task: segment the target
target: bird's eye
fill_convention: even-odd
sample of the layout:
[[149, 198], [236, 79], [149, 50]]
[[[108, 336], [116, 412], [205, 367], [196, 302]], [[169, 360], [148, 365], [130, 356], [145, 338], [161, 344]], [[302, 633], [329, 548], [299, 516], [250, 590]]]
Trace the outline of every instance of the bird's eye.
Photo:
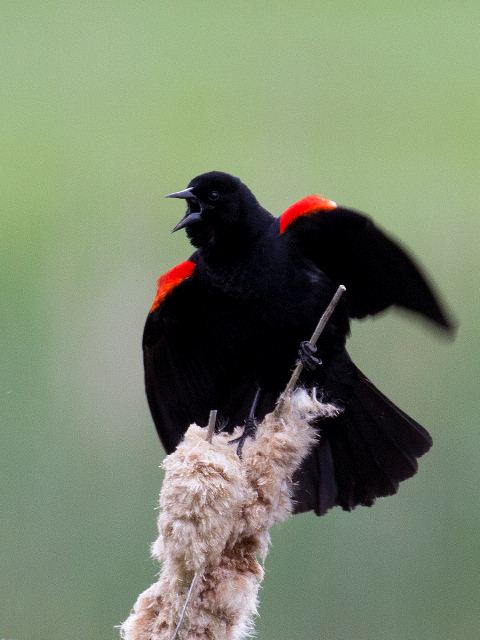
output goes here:
[[208, 198], [211, 201], [216, 201], [219, 199], [220, 195], [220, 194], [218, 191], [214, 190], [209, 193]]

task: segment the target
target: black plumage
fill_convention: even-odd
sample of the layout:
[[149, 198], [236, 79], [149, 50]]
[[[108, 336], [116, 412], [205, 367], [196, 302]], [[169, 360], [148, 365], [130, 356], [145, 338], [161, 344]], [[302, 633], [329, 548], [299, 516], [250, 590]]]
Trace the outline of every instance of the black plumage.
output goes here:
[[348, 288], [345, 298], [338, 306], [317, 346], [322, 366], [303, 374], [301, 383], [314, 388], [345, 409], [338, 418], [324, 420], [318, 425], [323, 438], [298, 472], [297, 511], [314, 510], [319, 516], [337, 504], [348, 511], [358, 505], [371, 505], [377, 497], [395, 494], [399, 483], [417, 472], [417, 459], [432, 446], [427, 431], [387, 399], [354, 365], [345, 350], [350, 318], [362, 318], [394, 305], [416, 312], [447, 331], [452, 326], [423, 275], [410, 256], [367, 217], [316, 195], [297, 202], [278, 219], [266, 211], [240, 179], [215, 171], [194, 178], [187, 189], [171, 196], [186, 198], [189, 209], [175, 229], [184, 227], [196, 250], [191, 258], [160, 278], [157, 295], [145, 325], [143, 343], [147, 397], [157, 430], [167, 452], [173, 451], [191, 421], [206, 425], [210, 409], [217, 408], [222, 426], [228, 429], [246, 420], [257, 387], [261, 392], [256, 412], [258, 419], [272, 409], [296, 361], [299, 343], [308, 338], [340, 282]]

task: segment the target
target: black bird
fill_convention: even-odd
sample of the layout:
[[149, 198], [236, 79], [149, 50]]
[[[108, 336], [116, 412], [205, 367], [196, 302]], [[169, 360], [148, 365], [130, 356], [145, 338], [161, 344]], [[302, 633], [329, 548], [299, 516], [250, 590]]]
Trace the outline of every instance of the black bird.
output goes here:
[[317, 388], [324, 399], [335, 402], [344, 409], [339, 417], [322, 421], [318, 426], [323, 437], [297, 474], [296, 511], [314, 510], [320, 516], [336, 504], [349, 511], [358, 505], [371, 506], [377, 497], [395, 494], [400, 482], [417, 472], [417, 459], [430, 448], [432, 441], [427, 431], [384, 396], [352, 362], [345, 348], [350, 318], [364, 318], [395, 304], [421, 315], [447, 331], [453, 328], [421, 271], [405, 251], [366, 216], [318, 195], [307, 196], [287, 209], [279, 218], [272, 216], [238, 178], [216, 171], [195, 177], [187, 188], [168, 197], [185, 199], [189, 208], [173, 231], [184, 228], [195, 250], [191, 257], [159, 278], [157, 292], [146, 322], [143, 339], [146, 391], [156, 428], [167, 454], [173, 451], [191, 422], [206, 425], [210, 409], [217, 408], [224, 429], [246, 422], [245, 435], [253, 433], [254, 417], [259, 419], [272, 410], [289, 377], [299, 353], [299, 344], [308, 338], [340, 282], [348, 289], [319, 342], [317, 352], [312, 354], [304, 344], [299, 356], [307, 366], [301, 381], [304, 386]]

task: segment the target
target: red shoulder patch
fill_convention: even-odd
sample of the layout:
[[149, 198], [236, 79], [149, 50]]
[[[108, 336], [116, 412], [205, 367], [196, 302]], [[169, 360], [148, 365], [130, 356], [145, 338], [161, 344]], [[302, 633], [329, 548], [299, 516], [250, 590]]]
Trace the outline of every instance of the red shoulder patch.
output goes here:
[[280, 217], [280, 233], [283, 233], [289, 225], [301, 216], [308, 215], [320, 211], [329, 211], [337, 208], [337, 204], [334, 201], [327, 199], [320, 195], [316, 194], [312, 194], [301, 199], [286, 209]]
[[193, 261], [187, 260], [177, 265], [164, 274], [159, 277], [157, 281], [157, 289], [156, 294], [149, 312], [155, 311], [168, 294], [178, 285], [192, 275], [197, 265]]

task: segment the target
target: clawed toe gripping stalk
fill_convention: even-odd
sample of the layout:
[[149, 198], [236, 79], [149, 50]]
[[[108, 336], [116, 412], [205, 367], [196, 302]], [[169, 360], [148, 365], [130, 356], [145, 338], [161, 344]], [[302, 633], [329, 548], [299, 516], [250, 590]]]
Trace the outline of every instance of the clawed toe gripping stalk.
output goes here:
[[314, 355], [317, 353], [317, 347], [308, 341], [302, 341], [299, 348], [298, 355], [298, 359], [297, 364], [301, 363], [305, 369], [309, 371], [313, 371], [317, 368], [322, 365], [322, 360]]
[[256, 431], [257, 427], [257, 423], [255, 418], [255, 414], [259, 399], [261, 391], [260, 387], [257, 387], [251, 407], [247, 418], [245, 421], [244, 430], [241, 436], [230, 441], [231, 444], [237, 444], [237, 454], [241, 459], [243, 447], [247, 438], [250, 437], [255, 438]]
[[244, 445], [248, 437], [255, 438], [257, 427], [257, 423], [255, 419], [256, 418], [248, 417], [245, 422], [244, 428], [243, 432], [241, 436], [228, 442], [231, 444], [237, 444], [237, 454], [241, 460], [242, 456], [242, 453]]

